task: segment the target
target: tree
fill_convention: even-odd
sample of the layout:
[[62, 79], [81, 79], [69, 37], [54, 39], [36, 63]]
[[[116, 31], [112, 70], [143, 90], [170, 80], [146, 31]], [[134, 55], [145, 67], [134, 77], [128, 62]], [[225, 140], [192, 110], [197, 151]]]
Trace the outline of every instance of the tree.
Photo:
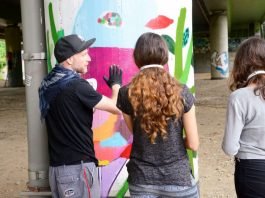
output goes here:
[[5, 41], [1, 39], [0, 40], [0, 70], [2, 70], [6, 65], [6, 48]]

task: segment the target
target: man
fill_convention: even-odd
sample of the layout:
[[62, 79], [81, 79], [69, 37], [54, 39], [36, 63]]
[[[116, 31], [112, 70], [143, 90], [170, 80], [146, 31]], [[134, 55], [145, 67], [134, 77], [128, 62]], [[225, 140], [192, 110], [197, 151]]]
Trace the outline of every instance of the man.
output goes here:
[[112, 97], [108, 98], [95, 91], [91, 85], [85, 80], [80, 77], [79, 73], [83, 74], [87, 72], [87, 66], [91, 60], [87, 49], [95, 42], [95, 38], [87, 41], [82, 40], [79, 36], [73, 34], [62, 38], [55, 44], [54, 54], [58, 63], [42, 82], [39, 90], [41, 117], [45, 119], [48, 135], [49, 155], [50, 159], [49, 176], [50, 187], [54, 198], [65, 197], [100, 197], [100, 190], [97, 167], [98, 163], [95, 154], [93, 140], [92, 122], [93, 118], [93, 109], [98, 109], [117, 114], [121, 113], [116, 106], [117, 94], [122, 82], [122, 71], [118, 67], [114, 65], [109, 68], [109, 78], [104, 77], [105, 81], [112, 90]]

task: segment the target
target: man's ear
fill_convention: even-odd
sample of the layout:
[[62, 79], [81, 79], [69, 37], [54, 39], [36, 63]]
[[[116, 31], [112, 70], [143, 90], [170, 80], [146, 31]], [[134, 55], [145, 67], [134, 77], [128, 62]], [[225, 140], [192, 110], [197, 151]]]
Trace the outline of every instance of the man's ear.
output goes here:
[[68, 65], [72, 65], [73, 61], [73, 57], [68, 57], [70, 58], [66, 59], [66, 61]]

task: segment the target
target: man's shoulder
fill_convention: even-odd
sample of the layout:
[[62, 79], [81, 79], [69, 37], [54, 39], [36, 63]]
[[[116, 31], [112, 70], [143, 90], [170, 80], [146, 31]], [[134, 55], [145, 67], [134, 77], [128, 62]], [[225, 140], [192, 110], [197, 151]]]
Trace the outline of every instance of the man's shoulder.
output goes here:
[[74, 78], [76, 79], [71, 79], [73, 80], [69, 81], [68, 86], [86, 86], [90, 84], [84, 79], [82, 78]]
[[72, 79], [68, 82], [67, 83], [65, 87], [64, 85], [64, 90], [67, 91], [71, 90], [77, 92], [75, 93], [79, 92], [83, 92], [83, 91], [87, 92], [94, 91], [93, 87], [84, 79], [80, 78], [74, 78], [76, 79]]

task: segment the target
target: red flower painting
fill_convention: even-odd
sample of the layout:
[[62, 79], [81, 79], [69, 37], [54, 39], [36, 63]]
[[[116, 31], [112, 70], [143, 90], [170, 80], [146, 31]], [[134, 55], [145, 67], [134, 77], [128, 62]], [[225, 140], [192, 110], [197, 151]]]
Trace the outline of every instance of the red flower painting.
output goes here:
[[167, 27], [173, 23], [175, 21], [163, 15], [159, 15], [155, 18], [150, 20], [145, 26], [150, 28], [153, 29], [163, 29]]

